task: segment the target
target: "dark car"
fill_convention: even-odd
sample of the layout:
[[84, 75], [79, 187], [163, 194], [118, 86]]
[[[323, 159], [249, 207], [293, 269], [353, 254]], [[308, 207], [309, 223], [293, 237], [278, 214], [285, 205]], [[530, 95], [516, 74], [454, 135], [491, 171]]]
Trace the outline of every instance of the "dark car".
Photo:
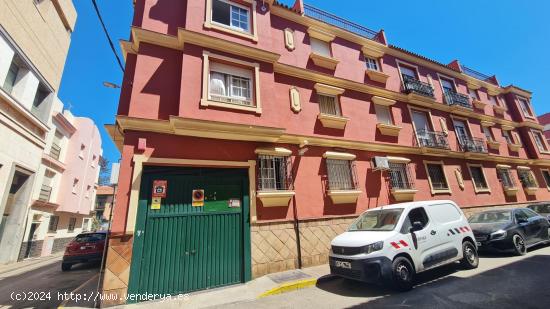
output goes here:
[[550, 203], [539, 203], [535, 204], [532, 204], [526, 207], [545, 217], [550, 221]]
[[79, 263], [97, 263], [102, 260], [107, 232], [103, 231], [99, 231], [97, 232], [92, 232], [82, 233], [78, 235], [67, 245], [62, 262], [62, 270], [67, 271], [71, 269], [72, 265]]
[[549, 234], [550, 223], [546, 218], [527, 208], [515, 208], [517, 209], [495, 210], [491, 210], [478, 213], [473, 215], [469, 218], [469, 222], [475, 237], [479, 250], [488, 250], [511, 251], [518, 255], [524, 255], [528, 248], [541, 243], [545, 243], [550, 241]]

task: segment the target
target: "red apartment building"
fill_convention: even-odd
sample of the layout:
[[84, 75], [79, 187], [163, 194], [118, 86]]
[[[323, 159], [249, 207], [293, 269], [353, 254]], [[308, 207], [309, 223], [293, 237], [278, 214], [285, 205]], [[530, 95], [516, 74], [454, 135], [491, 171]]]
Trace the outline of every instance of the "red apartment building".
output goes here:
[[550, 140], [550, 113], [546, 113], [538, 117], [539, 122], [544, 126], [544, 130], [543, 128], [544, 134], [547, 140]]
[[297, 1], [291, 8], [274, 1], [234, 0], [136, 0], [130, 39], [121, 43], [127, 61], [116, 122], [107, 128], [122, 153], [120, 179], [103, 290], [121, 295], [128, 293], [179, 293], [243, 282], [268, 273], [326, 263], [332, 237], [345, 230], [352, 219], [366, 209], [397, 202], [432, 199], [453, 199], [468, 212], [488, 207], [513, 206], [550, 198], [550, 150], [530, 102], [531, 92], [515, 86], [501, 86], [495, 76], [485, 76], [454, 61], [447, 65], [389, 44], [383, 31], [373, 31]]

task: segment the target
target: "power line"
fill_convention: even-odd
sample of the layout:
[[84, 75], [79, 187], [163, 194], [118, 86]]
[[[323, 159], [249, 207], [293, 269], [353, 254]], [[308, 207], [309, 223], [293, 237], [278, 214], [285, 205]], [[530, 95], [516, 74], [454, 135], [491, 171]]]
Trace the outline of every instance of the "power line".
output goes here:
[[94, 8], [102, 27], [105, 34], [107, 38], [112, 51], [113, 52], [122, 71], [123, 73], [124, 71], [124, 67], [117, 53], [111, 38], [108, 32], [97, 5], [96, 0], [92, 0], [92, 5], [93, 3]]

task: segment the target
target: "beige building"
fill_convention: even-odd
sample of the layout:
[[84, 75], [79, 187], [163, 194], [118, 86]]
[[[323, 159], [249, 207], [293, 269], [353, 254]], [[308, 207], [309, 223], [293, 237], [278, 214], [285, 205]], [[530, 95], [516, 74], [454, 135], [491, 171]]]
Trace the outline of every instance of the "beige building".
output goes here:
[[31, 198], [38, 182], [41, 183], [44, 175], [40, 173], [44, 162], [43, 156], [49, 154], [47, 139], [51, 134], [52, 109], [58, 101], [57, 94], [76, 19], [76, 11], [71, 0], [0, 0], [0, 212], [2, 216], [0, 224], [0, 264], [17, 261], [27, 225], [27, 218], [30, 212]]

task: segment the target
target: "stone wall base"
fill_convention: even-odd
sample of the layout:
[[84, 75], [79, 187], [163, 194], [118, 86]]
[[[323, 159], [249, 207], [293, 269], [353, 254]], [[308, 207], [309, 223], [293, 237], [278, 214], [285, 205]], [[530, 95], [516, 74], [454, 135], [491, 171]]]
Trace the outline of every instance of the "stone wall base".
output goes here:
[[102, 279], [102, 287], [103, 299], [101, 307], [105, 307], [123, 304], [127, 294], [133, 245], [133, 235], [116, 235], [114, 236], [110, 236], [108, 246], [104, 272]]

